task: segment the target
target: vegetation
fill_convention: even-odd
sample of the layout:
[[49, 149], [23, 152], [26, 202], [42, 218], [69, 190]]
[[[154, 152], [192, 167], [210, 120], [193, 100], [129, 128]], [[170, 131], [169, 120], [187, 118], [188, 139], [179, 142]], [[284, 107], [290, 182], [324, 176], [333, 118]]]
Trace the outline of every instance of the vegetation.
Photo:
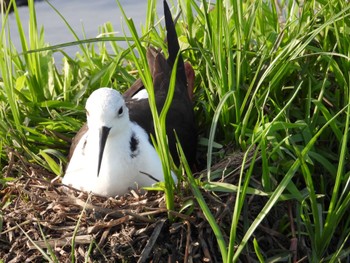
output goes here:
[[[349, 260], [350, 210], [349, 144], [350, 112], [350, 36], [350, 5], [346, 0], [315, 1], [217, 1], [215, 6], [205, 1], [179, 0], [179, 5], [172, 10], [182, 9], [177, 29], [185, 60], [190, 61], [196, 72], [195, 108], [200, 135], [199, 159], [205, 159], [202, 172], [193, 176], [183, 157], [183, 167], [185, 171], [183, 186], [190, 188], [215, 235], [222, 262], [238, 261], [243, 253], [261, 262], [274, 260], [293, 261], [302, 259], [312, 262]], [[27, 162], [35, 162], [57, 175], [63, 175], [70, 138], [80, 128], [85, 118], [83, 107], [86, 98], [98, 87], [109, 86], [122, 91], [128, 88], [139, 75], [144, 79], [150, 78], [144, 58], [144, 47], [150, 44], [167, 52], [164, 42], [164, 28], [156, 23], [155, 10], [156, 1], [149, 1], [146, 23], [140, 38], [130, 20], [128, 24], [132, 35], [125, 37], [114, 37], [112, 26], [107, 23], [101, 28], [102, 38], [80, 40], [72, 29], [76, 42], [49, 47], [45, 42], [44, 29], [38, 29], [33, 2], [29, 1], [30, 21], [28, 38], [26, 38], [15, 5], [14, 12], [21, 39], [22, 52], [14, 49], [7, 23], [8, 13], [2, 13], [0, 69], [1, 73], [0, 106], [0, 131], [1, 167], [7, 166], [14, 151]], [[290, 239], [291, 248], [290, 253], [269, 250], [261, 236], [257, 239], [255, 232], [273, 212], [278, 213], [277, 230]], [[213, 195], [224, 192], [235, 196], [230, 225], [225, 229], [216, 222], [213, 209], [203, 195], [204, 191]], [[239, 166], [212, 166], [230, 158], [233, 150], [244, 153]], [[250, 198], [258, 196], [262, 204], [252, 219]], [[77, 44], [81, 51], [73, 58], [64, 52], [64, 47]], [[13, 178], [1, 174], [0, 181], [4, 190]], [[63, 54], [62, 69], [52, 57], [57, 51]], [[168, 203], [171, 202], [173, 189], [167, 184]], [[127, 40], [131, 48], [123, 49], [118, 44]], [[172, 165], [167, 158], [163, 158], [166, 170]], [[158, 139], [158, 148], [164, 147], [161, 134]], [[236, 173], [235, 181], [225, 180]], [[137, 57], [133, 52], [135, 48], [141, 56]], [[158, 124], [161, 128], [162, 115]]]

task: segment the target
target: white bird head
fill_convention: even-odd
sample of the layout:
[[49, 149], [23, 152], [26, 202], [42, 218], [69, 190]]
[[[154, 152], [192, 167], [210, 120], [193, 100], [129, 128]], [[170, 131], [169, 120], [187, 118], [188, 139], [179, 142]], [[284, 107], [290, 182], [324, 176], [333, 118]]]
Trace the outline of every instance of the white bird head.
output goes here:
[[129, 120], [128, 108], [126, 107], [125, 102], [121, 94], [117, 91], [113, 89], [109, 88], [101, 88], [96, 90], [91, 94], [86, 103], [87, 122], [89, 133], [95, 133], [99, 134], [98, 166], [97, 177], [99, 174], [104, 150], [108, 136], [115, 135], [123, 131], [127, 127]]

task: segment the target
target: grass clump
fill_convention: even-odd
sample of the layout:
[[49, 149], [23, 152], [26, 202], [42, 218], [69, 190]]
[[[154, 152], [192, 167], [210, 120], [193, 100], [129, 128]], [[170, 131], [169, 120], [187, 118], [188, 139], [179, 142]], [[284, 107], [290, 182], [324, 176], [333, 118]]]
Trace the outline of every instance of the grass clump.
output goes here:
[[[349, 209], [350, 205], [348, 151], [349, 109], [349, 25], [350, 7], [346, 1], [282, 1], [278, 2], [254, 1], [219, 1], [214, 5], [205, 2], [179, 0], [178, 6], [182, 11], [176, 27], [185, 60], [190, 61], [196, 71], [195, 109], [200, 135], [200, 157], [203, 171], [195, 178], [183, 159], [185, 174], [182, 191], [191, 191], [213, 232], [219, 260], [223, 262], [243, 261], [247, 258], [262, 261], [295, 261], [307, 258], [310, 262], [349, 260]], [[132, 47], [124, 50], [117, 45], [122, 38], [111, 35], [113, 29], [109, 23], [101, 29], [108, 37], [77, 41], [52, 47], [44, 43], [44, 29], [37, 30], [34, 5], [30, 0], [31, 21], [28, 40], [24, 35], [16, 7], [14, 6], [23, 52], [19, 53], [11, 43], [11, 36], [6, 25], [8, 14], [3, 12], [0, 48], [4, 55], [0, 62], [1, 77], [0, 104], [1, 123], [0, 128], [1, 163], [4, 167], [11, 162], [9, 153], [15, 150], [25, 163], [34, 161], [58, 175], [62, 173], [70, 137], [79, 129], [84, 118], [82, 105], [92, 91], [101, 86], [110, 86], [123, 91], [132, 84], [136, 76], [132, 72], [136, 67], [143, 79], [151, 81], [141, 50], [150, 43], [166, 52], [164, 41], [164, 29], [159, 25], [155, 29], [154, 1], [149, 2], [146, 25], [140, 40], [136, 34], [126, 37]], [[230, 221], [221, 224], [212, 202], [226, 202]], [[64, 53], [64, 46], [75, 44], [82, 49], [75, 59]], [[63, 53], [62, 70], [58, 69], [53, 57], [54, 52]], [[8, 176], [0, 177], [3, 187], [7, 188]], [[266, 238], [267, 229], [273, 230], [276, 236]], [[140, 55], [136, 58], [131, 51], [136, 46]], [[107, 40], [112, 45], [112, 52], [106, 49]], [[171, 191], [166, 193], [170, 201], [174, 197]], [[239, 162], [232, 165], [231, 158], [237, 158]], [[235, 152], [243, 152], [238, 158]], [[165, 167], [170, 165], [165, 159]]]

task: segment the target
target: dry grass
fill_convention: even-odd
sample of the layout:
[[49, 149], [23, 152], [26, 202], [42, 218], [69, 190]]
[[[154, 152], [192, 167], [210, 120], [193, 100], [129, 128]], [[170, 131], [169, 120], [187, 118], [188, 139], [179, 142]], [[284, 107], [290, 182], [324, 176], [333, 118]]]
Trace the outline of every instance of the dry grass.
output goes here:
[[[93, 262], [98, 261], [113, 262], [117, 259], [132, 262], [221, 262], [220, 256], [214, 235], [202, 212], [196, 203], [190, 191], [184, 186], [180, 196], [176, 197], [177, 211], [186, 204], [194, 203], [181, 213], [169, 211], [176, 217], [174, 222], [169, 222], [163, 192], [143, 192], [139, 190], [132, 190], [126, 195], [114, 198], [105, 198], [89, 195], [65, 188], [59, 183], [60, 179], [55, 177], [36, 165], [25, 163], [18, 154], [3, 171], [7, 176], [16, 175], [19, 179], [10, 183], [1, 193], [3, 210], [2, 215], [3, 227], [0, 240], [2, 249], [0, 255], [4, 262], [37, 262], [42, 261], [43, 255], [38, 248], [42, 249], [49, 255], [49, 250], [54, 251], [50, 258], [56, 258], [58, 262], [70, 262], [72, 258], [72, 240], [74, 239], [74, 254], [76, 262]], [[283, 205], [276, 208], [258, 230], [255, 237], [263, 240], [258, 243], [273, 254], [274, 249], [285, 250], [288, 254], [289, 238], [278, 231], [278, 222], [287, 215]], [[226, 238], [228, 238], [235, 195], [228, 193], [215, 193], [202, 191]], [[249, 221], [254, 219], [265, 203], [265, 198], [252, 196], [248, 201], [250, 209], [247, 214]], [[249, 249], [242, 256], [242, 260], [257, 260]], [[232, 158], [215, 165], [227, 168], [232, 162]], [[238, 233], [243, 233], [248, 221], [238, 227]], [[237, 160], [241, 154], [236, 155]], [[230, 180], [235, 180], [231, 175]]]

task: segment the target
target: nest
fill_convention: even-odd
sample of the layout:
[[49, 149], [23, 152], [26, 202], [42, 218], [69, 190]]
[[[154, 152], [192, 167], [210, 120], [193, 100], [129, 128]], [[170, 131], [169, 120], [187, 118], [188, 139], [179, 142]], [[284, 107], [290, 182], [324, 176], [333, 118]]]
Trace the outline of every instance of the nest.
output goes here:
[[[104, 198], [86, 194], [63, 187], [55, 177], [39, 166], [18, 161], [10, 163], [4, 171], [6, 176], [14, 175], [18, 179], [7, 183], [6, 187], [0, 192], [2, 212], [0, 216], [2, 227], [0, 234], [0, 257], [5, 262], [42, 262], [42, 258], [55, 259], [59, 262], [174, 262], [222, 262], [221, 257], [214, 233], [188, 187], [184, 186], [181, 192], [175, 198], [175, 211], [168, 211], [165, 207], [164, 192], [132, 190], [123, 196], [112, 198]], [[235, 193], [215, 193], [203, 190], [202, 193], [222, 231], [227, 243], [229, 235], [235, 199]], [[288, 251], [290, 240], [276, 230], [276, 221], [281, 219], [280, 213], [287, 214], [283, 205], [277, 212], [271, 213], [270, 217], [264, 221], [256, 232], [256, 238], [260, 238], [260, 246], [264, 249], [282, 249]], [[248, 217], [252, 222], [265, 203], [264, 198], [251, 196], [249, 200], [250, 206]], [[220, 168], [234, 165], [231, 158], [227, 158], [225, 163], [220, 164]], [[242, 222], [237, 229], [238, 235], [242, 235], [246, 227]], [[243, 260], [256, 258], [247, 251], [242, 256]]]

